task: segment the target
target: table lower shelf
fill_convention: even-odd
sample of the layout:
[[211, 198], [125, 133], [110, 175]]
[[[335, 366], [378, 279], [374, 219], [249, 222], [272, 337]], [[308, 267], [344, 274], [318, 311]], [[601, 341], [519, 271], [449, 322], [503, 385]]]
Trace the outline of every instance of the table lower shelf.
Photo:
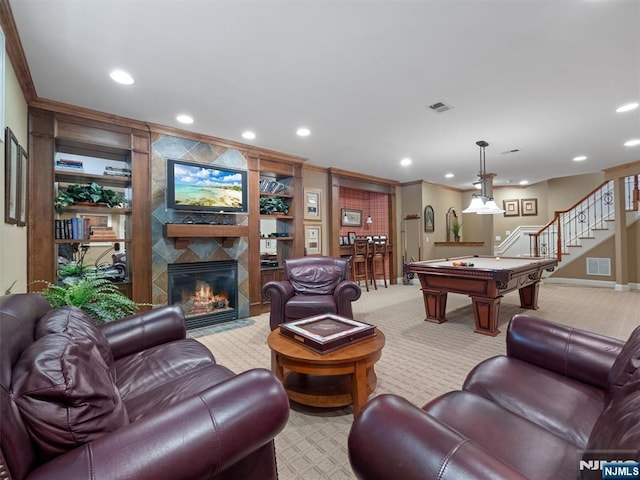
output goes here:
[[[284, 386], [289, 398], [298, 403], [309, 406], [320, 407], [341, 407], [353, 404], [352, 387], [352, 374], [325, 376], [321, 376], [304, 374], [293, 372], [285, 372]], [[377, 383], [377, 377], [373, 369], [369, 369], [367, 373], [367, 396], [375, 390]]]

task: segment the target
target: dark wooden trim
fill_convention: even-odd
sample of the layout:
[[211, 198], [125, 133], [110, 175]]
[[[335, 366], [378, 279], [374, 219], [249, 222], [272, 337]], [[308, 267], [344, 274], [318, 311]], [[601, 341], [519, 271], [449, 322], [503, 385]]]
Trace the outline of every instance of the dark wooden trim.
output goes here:
[[345, 186], [351, 188], [359, 188], [357, 187], [352, 187], [349, 185], [361, 185], [366, 184], [367, 186], [366, 190], [382, 192], [384, 190], [379, 190], [380, 186], [394, 187], [400, 184], [395, 180], [387, 179], [349, 171], [335, 168], [329, 168], [329, 174], [334, 177], [337, 177], [341, 179], [341, 186]]
[[17, 29], [9, 2], [9, 0], [0, 0], [0, 24], [4, 33], [7, 55], [12, 65], [24, 96], [27, 103], [37, 98], [36, 90], [30, 72], [24, 51], [18, 34]]

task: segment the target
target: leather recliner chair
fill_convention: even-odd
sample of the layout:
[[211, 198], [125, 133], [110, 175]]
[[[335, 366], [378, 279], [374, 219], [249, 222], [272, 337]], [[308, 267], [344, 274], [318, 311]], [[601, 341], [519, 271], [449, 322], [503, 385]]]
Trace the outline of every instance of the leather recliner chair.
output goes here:
[[285, 426], [289, 413], [289, 401], [281, 384], [269, 370], [255, 368], [237, 375], [217, 362], [203, 343], [186, 337], [185, 321], [180, 308], [175, 306], [158, 308], [97, 326], [77, 307], [52, 308], [39, 294], [15, 294], [0, 298], [0, 477], [15, 480], [100, 478], [141, 480], [174, 479], [277, 479], [274, 438]]
[[360, 480], [379, 480], [393, 478], [408, 480], [435, 478], [444, 480], [473, 479], [602, 479], [601, 461], [640, 461], [640, 327], [636, 328], [627, 342], [548, 321], [525, 314], [518, 314], [511, 319], [506, 337], [506, 354], [490, 358], [477, 365], [468, 375], [461, 390], [449, 392], [420, 407], [397, 395], [386, 394], [373, 398], [354, 421], [349, 436], [348, 447], [351, 466]]
[[361, 297], [361, 289], [356, 283], [350, 280], [350, 259], [323, 257], [306, 257], [284, 260], [284, 278], [280, 281], [273, 281], [266, 283], [263, 287], [263, 296], [271, 301], [270, 320], [270, 327], [272, 331], [283, 323], [326, 313], [336, 314], [348, 318], [353, 318], [352, 303]]

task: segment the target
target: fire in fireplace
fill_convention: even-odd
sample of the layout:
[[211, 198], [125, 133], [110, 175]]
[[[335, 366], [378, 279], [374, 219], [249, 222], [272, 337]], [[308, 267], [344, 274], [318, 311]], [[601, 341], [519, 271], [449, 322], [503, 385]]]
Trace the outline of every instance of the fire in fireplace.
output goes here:
[[168, 265], [168, 295], [170, 304], [180, 304], [185, 314], [187, 328], [197, 328], [236, 319], [238, 318], [237, 303], [237, 262], [233, 260], [202, 262]]

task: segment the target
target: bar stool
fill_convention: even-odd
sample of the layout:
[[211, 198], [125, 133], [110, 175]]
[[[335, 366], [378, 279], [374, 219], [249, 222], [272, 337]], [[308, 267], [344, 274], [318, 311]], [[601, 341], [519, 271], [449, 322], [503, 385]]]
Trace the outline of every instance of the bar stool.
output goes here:
[[369, 291], [369, 243], [366, 237], [355, 237], [353, 245], [353, 250], [351, 258], [352, 276], [352, 280], [359, 284], [360, 280], [365, 280], [366, 291]]
[[[386, 271], [387, 242], [386, 237], [374, 237], [373, 242], [370, 247], [369, 264], [370, 275], [375, 288], [377, 291], [377, 276], [381, 273], [385, 288], [387, 288]], [[379, 265], [379, 269], [375, 268]]]

